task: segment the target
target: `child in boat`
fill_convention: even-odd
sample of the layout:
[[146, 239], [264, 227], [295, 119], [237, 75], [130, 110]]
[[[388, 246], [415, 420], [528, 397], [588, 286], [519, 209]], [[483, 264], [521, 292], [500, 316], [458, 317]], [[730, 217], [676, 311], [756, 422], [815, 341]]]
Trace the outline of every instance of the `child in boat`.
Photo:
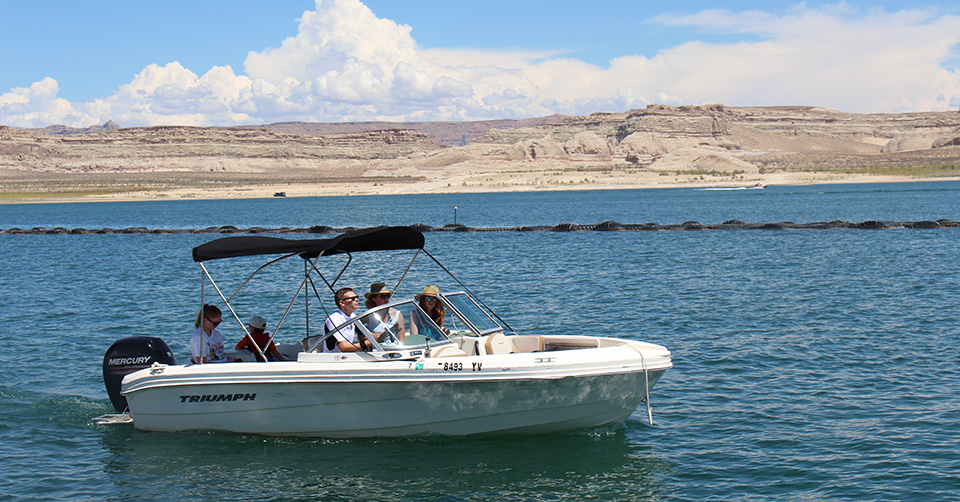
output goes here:
[[255, 354], [258, 360], [262, 362], [265, 360], [261, 357], [255, 346], [259, 346], [262, 352], [266, 355], [268, 360], [277, 361], [285, 361], [284, 357], [278, 350], [276, 346], [270, 339], [269, 333], [265, 332], [266, 322], [263, 317], [257, 315], [252, 317], [248, 324], [250, 336], [244, 336], [236, 346], [235, 350], [248, 350]]

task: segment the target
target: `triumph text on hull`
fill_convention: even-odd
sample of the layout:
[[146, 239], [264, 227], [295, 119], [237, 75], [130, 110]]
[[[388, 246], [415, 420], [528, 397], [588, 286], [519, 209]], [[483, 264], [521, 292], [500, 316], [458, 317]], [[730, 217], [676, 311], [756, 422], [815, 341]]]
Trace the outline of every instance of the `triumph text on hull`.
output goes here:
[[[392, 291], [399, 290], [413, 263], [423, 254], [447, 272], [423, 247], [423, 234], [409, 227], [380, 227], [354, 231], [329, 239], [295, 240], [261, 236], [241, 236], [218, 239], [194, 248], [193, 257], [225, 305], [223, 320], [234, 319], [241, 325], [236, 295], [269, 267], [289, 261], [299, 262], [294, 294], [273, 333], [280, 333], [284, 322], [297, 326], [302, 343], [278, 346], [288, 362], [255, 362], [265, 354], [234, 352], [227, 354], [250, 362], [177, 365], [164, 341], [150, 336], [118, 340], [104, 358], [105, 380], [116, 410], [128, 412], [136, 429], [159, 431], [202, 430], [312, 437], [364, 437], [427, 434], [529, 433], [557, 431], [623, 421], [645, 402], [650, 421], [649, 391], [671, 365], [670, 353], [662, 346], [626, 339], [565, 334], [517, 334], [451, 275], [464, 290], [437, 295], [447, 313], [443, 326], [437, 326], [411, 296], [363, 311], [325, 335], [322, 321], [332, 309], [315, 285], [324, 284], [332, 291], [356, 254], [374, 251], [410, 250], [414, 254]], [[224, 295], [204, 264], [212, 260], [264, 255], [269, 260], [250, 275], [232, 295]], [[324, 351], [328, 336], [352, 324], [358, 337], [369, 340], [370, 350], [344, 353]], [[335, 255], [346, 255], [346, 263], [338, 273], [325, 276], [317, 265]], [[287, 314], [303, 301], [305, 319], [298, 324], [287, 320]], [[310, 320], [311, 307], [319, 319]], [[401, 329], [397, 319], [409, 320]]]

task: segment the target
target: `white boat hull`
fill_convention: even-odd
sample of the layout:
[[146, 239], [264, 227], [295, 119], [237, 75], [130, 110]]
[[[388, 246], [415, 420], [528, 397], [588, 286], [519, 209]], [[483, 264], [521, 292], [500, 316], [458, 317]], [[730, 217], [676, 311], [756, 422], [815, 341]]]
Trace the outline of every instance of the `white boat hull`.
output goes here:
[[122, 385], [137, 429], [156, 431], [211, 430], [272, 435], [315, 437], [365, 437], [428, 434], [459, 435], [486, 433], [513, 433], [548, 432], [620, 422], [631, 415], [670, 364], [669, 351], [656, 345], [633, 342], [618, 346], [550, 352], [432, 358], [398, 361], [364, 361], [368, 354], [301, 354], [300, 361], [283, 363], [243, 363], [156, 367], [127, 375]]

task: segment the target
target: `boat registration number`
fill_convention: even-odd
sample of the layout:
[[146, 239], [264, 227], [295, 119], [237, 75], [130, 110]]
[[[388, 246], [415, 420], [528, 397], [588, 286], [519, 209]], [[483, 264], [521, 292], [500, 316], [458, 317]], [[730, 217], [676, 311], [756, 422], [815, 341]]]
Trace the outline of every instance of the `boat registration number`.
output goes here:
[[[463, 362], [444, 362], [442, 365], [442, 369], [445, 371], [464, 371], [465, 367]], [[472, 362], [471, 370], [475, 372], [482, 371], [482, 362]]]

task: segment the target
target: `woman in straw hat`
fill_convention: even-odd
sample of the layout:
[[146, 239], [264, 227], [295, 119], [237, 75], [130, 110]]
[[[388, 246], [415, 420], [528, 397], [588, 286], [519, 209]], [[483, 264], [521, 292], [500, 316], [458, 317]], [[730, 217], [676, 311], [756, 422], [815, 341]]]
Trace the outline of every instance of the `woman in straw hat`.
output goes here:
[[[377, 338], [380, 342], [383, 335], [388, 331], [394, 335], [401, 342], [405, 336], [405, 329], [403, 316], [397, 309], [391, 308], [370, 315], [367, 322], [368, 328]], [[366, 298], [365, 305], [367, 309], [378, 307], [385, 304], [390, 301], [392, 294], [383, 282], [378, 282], [370, 285], [370, 292], [363, 294]]]
[[[439, 288], [435, 285], [426, 285], [422, 293], [415, 296], [421, 309], [429, 316], [438, 327], [446, 333], [449, 331], [443, 327], [445, 315], [445, 310], [439, 299]], [[411, 312], [411, 334], [417, 333], [423, 329], [425, 336], [430, 325], [422, 318], [422, 314], [415, 310]]]

